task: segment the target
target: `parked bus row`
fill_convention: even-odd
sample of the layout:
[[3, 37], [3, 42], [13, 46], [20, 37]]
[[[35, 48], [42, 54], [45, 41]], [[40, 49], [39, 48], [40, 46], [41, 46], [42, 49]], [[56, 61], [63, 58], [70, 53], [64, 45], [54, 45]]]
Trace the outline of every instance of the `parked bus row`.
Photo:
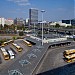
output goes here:
[[75, 49], [71, 49], [69, 50], [65, 50], [63, 54], [65, 55], [63, 56], [67, 56], [75, 53]]
[[5, 60], [14, 59], [15, 57], [15, 55], [12, 50], [6, 50], [5, 48], [1, 48], [1, 51], [3, 56]]
[[[6, 42], [3, 42], [1, 46], [3, 47], [11, 43], [15, 42], [13, 40], [10, 40]], [[23, 39], [23, 41], [28, 47], [31, 47], [32, 45], [31, 43], [26, 40]], [[16, 45], [17, 46], [17, 45]], [[17, 48], [18, 48], [18, 47]]]
[[[11, 50], [11, 46], [9, 50], [7, 50], [3, 47], [2, 46], [1, 51], [3, 56], [5, 60], [14, 59], [15, 57], [15, 53]], [[19, 53], [20, 52], [24, 49], [22, 48], [18, 45], [14, 43], [11, 44], [16, 48], [16, 49]]]
[[63, 53], [64, 57], [66, 62], [74, 62], [75, 60], [75, 49], [71, 49], [69, 50], [65, 50]]
[[[16, 52], [15, 52], [13, 48], [14, 46], [15, 50], [19, 51], [17, 52], [22, 52], [23, 48], [17, 44], [16, 43], [15, 44], [13, 40], [9, 40], [9, 41], [3, 43], [1, 48], [0, 49], [3, 56], [5, 60], [14, 59], [15, 57]], [[31, 43], [25, 40], [22, 41], [28, 46], [31, 47], [33, 45]], [[8, 45], [9, 44], [11, 43], [12, 45], [9, 50], [4, 48], [4, 46]], [[12, 46], [13, 46], [13, 47], [12, 48]]]

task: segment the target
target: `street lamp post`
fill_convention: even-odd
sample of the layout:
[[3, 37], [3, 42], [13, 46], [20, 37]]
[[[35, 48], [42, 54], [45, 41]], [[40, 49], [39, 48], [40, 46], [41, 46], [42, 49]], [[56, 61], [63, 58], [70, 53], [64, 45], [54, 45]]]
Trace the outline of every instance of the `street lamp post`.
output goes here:
[[43, 14], [45, 11], [46, 10], [41, 10], [42, 14], [42, 47], [43, 45]]
[[48, 24], [48, 35], [49, 33], [49, 22]]
[[34, 24], [34, 35], [35, 33], [35, 22]]

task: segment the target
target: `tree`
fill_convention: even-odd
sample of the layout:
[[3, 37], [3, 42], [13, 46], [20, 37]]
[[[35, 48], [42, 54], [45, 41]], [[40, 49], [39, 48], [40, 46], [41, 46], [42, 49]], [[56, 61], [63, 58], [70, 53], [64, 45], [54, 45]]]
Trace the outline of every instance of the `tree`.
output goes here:
[[4, 24], [4, 28], [5, 30], [8, 29], [8, 25], [6, 24]]
[[3, 28], [2, 23], [0, 26], [0, 30], [4, 29]]
[[57, 28], [59, 28], [60, 26], [57, 22], [55, 26]]
[[19, 36], [23, 36], [24, 35], [23, 31], [20, 31], [19, 34]]
[[15, 26], [16, 27], [13, 23], [10, 27], [11, 30], [15, 30]]

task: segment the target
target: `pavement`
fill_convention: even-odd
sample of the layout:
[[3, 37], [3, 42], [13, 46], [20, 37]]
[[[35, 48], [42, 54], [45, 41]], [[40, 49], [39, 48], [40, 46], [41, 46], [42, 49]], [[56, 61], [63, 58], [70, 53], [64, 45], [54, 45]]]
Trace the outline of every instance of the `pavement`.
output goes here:
[[[44, 50], [43, 49], [39, 49], [42, 51], [40, 51], [38, 56], [38, 53], [39, 52], [34, 52], [31, 50], [36, 49], [36, 46], [35, 46], [33, 47], [32, 47], [30, 51], [28, 51], [25, 55], [25, 53], [18, 59], [14, 62], [12, 63], [13, 64], [8, 66], [7, 64], [4, 68], [1, 69], [3, 70], [0, 70], [0, 74], [3, 75], [8, 75], [9, 74], [8, 71], [15, 70], [19, 69], [17, 70], [21, 71], [22, 74], [27, 75], [31, 75], [34, 70], [35, 69], [37, 64], [38, 64], [40, 57], [42, 57], [42, 54], [44, 54]], [[24, 60], [26, 60], [30, 63], [26, 65], [24, 63], [24, 66], [23, 66], [18, 62], [21, 61]], [[33, 57], [32, 55], [29, 59], [28, 54], [33, 54]], [[38, 45], [38, 47], [39, 47], [39, 46]], [[36, 64], [35, 65], [35, 63], [36, 63]]]
[[75, 63], [68, 63], [63, 60], [64, 56], [63, 55], [64, 50], [70, 49], [74, 49], [75, 47], [75, 43], [73, 43], [73, 44], [68, 46], [57, 48], [51, 49], [49, 48], [47, 53], [46, 54], [43, 60], [39, 66], [36, 72], [37, 75], [75, 75], [75, 68], [74, 70], [75, 66]]
[[[20, 41], [19, 39], [17, 44], [21, 46], [22, 48], [23, 46], [23, 49], [27, 52], [23, 52], [16, 57], [16, 59], [10, 61], [3, 65], [1, 65], [0, 70], [0, 75], [12, 75], [16, 74], [21, 75], [36, 75], [34, 74], [36, 69], [37, 69], [38, 64], [41, 64], [40, 60], [41, 62], [43, 57], [47, 52], [48, 50], [48, 48], [50, 44], [44, 44], [44, 46], [41, 46], [41, 41], [40, 41], [33, 39], [33, 42], [38, 43], [30, 48], [29, 47], [29, 51], [24, 44], [23, 44], [21, 40]], [[57, 49], [51, 50], [54, 51], [50, 54], [53, 55], [49, 57], [54, 57], [52, 56], [56, 53], [57, 54], [60, 52], [61, 48], [61, 46], [59, 50]], [[51, 61], [54, 61], [56, 61], [54, 60], [53, 59], [55, 58], [51, 58]], [[54, 65], [56, 65], [55, 62]], [[38, 73], [40, 73], [39, 70]], [[59, 56], [56, 57], [58, 58]], [[50, 67], [52, 66], [51, 64]], [[28, 37], [27, 39], [29, 39]], [[31, 38], [30, 40], [32, 40]], [[55, 59], [57, 60], [59, 59], [57, 59]], [[50, 62], [52, 63], [54, 62]], [[55, 52], [56, 51], [58, 52]], [[61, 57], [61, 54], [60, 55]], [[42, 73], [42, 70], [41, 71]]]

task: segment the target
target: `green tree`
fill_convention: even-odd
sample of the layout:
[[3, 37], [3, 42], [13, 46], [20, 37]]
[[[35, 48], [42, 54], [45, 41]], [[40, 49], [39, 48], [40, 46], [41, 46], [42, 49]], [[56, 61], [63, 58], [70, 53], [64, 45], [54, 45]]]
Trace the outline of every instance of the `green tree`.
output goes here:
[[8, 25], [6, 24], [4, 24], [4, 30], [8, 29]]
[[0, 26], [0, 30], [4, 29], [3, 28], [2, 23]]
[[60, 26], [57, 22], [55, 26], [57, 28], [59, 28]]
[[23, 36], [24, 35], [23, 31], [20, 31], [19, 34], [19, 36]]

